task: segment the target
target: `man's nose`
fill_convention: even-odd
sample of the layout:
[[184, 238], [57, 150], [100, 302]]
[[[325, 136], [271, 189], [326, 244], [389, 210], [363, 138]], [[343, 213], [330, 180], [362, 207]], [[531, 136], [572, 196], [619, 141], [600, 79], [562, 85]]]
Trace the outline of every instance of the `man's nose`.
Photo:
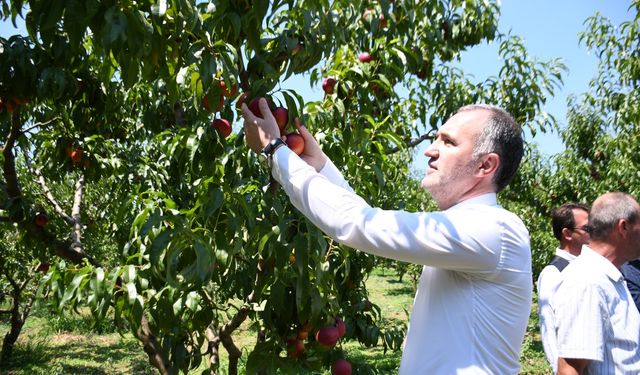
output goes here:
[[436, 142], [433, 142], [432, 144], [427, 147], [424, 153], [425, 156], [430, 157], [437, 157], [438, 153]]

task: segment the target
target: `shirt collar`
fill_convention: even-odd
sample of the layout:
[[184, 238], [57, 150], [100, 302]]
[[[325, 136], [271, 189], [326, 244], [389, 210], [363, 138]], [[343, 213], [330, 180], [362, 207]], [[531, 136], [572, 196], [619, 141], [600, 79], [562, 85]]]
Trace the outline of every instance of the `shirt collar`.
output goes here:
[[497, 199], [497, 193], [488, 193], [477, 196], [473, 197], [458, 203], [447, 210], [459, 208], [468, 205], [472, 204], [481, 205], [494, 206], [498, 206]]
[[587, 245], [583, 245], [580, 257], [584, 256], [587, 258], [596, 262], [601, 266], [603, 271], [611, 280], [615, 282], [619, 282], [623, 280], [623, 276], [620, 270], [616, 267], [607, 259], [592, 249]]
[[569, 261], [570, 261], [574, 260], [577, 256], [574, 255], [565, 250], [558, 248], [557, 247], [555, 255], [559, 257], [563, 258]]

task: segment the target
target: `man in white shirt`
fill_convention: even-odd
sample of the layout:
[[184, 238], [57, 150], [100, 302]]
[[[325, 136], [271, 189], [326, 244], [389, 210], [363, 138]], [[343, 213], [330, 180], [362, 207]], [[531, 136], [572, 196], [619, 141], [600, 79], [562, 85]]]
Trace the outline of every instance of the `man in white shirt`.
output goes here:
[[551, 211], [553, 235], [559, 240], [559, 246], [556, 250], [555, 256], [539, 275], [537, 286], [538, 294], [538, 306], [541, 337], [545, 354], [554, 372], [557, 372], [557, 355], [554, 312], [549, 303], [550, 298], [556, 291], [561, 280], [561, 271], [580, 254], [583, 245], [589, 243], [588, 222], [589, 206], [578, 203], [567, 203]]
[[618, 192], [604, 194], [593, 203], [589, 216], [590, 242], [583, 247], [581, 254], [564, 269], [561, 283], [550, 302], [555, 312], [558, 355], [558, 374], [564, 375], [571, 374], [640, 374], [640, 314], [636, 308], [620, 269], [625, 262], [640, 257], [640, 206], [634, 198], [627, 194]]
[[519, 356], [531, 306], [532, 282], [529, 234], [521, 219], [498, 205], [496, 194], [508, 184], [518, 168], [523, 152], [522, 130], [507, 112], [497, 107], [481, 105], [463, 107], [442, 126], [425, 154], [430, 159], [422, 185], [433, 197], [441, 211], [413, 213], [399, 210], [384, 210], [370, 206], [351, 189], [339, 171], [322, 151], [313, 137], [305, 128], [296, 124], [306, 144], [300, 158], [279, 141], [279, 130], [264, 99], [259, 104], [265, 119], [254, 116], [246, 105], [242, 106], [247, 143], [253, 151], [266, 153], [271, 159], [271, 173], [281, 185], [295, 207], [329, 236], [346, 245], [372, 254], [424, 265], [414, 303], [399, 372], [404, 375], [430, 374], [518, 374]]

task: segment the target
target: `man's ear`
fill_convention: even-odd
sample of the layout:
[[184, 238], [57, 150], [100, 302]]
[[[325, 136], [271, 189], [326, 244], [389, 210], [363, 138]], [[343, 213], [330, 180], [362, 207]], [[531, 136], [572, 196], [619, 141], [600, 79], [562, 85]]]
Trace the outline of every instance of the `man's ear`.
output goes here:
[[500, 163], [500, 159], [497, 153], [488, 153], [481, 158], [481, 163], [479, 168], [479, 172], [483, 175], [487, 175], [492, 174], [496, 172]]
[[566, 241], [572, 240], [571, 239], [572, 230], [566, 227], [562, 229], [561, 234], [562, 238]]
[[619, 219], [615, 225], [615, 229], [622, 235], [622, 237], [626, 239], [628, 234], [629, 224], [627, 220], [623, 219]]

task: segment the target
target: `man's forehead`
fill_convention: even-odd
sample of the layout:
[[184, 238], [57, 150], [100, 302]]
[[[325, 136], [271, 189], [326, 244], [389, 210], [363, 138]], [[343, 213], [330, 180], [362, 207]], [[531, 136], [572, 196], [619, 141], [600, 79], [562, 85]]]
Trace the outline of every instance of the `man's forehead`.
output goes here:
[[474, 132], [479, 132], [484, 124], [486, 123], [486, 119], [490, 116], [490, 111], [480, 108], [477, 109], [467, 110], [457, 113], [451, 117], [449, 119], [437, 132], [438, 135], [454, 135], [462, 133]]

